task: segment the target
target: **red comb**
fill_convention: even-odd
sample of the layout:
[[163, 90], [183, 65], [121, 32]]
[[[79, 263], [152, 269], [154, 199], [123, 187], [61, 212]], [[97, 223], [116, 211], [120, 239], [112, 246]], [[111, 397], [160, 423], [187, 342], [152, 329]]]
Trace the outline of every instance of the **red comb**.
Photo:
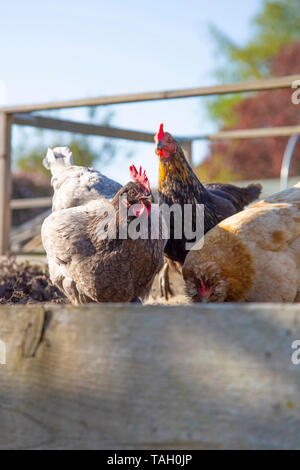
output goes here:
[[159, 129], [159, 131], [157, 135], [158, 140], [161, 140], [164, 136], [163, 123], [161, 123]]
[[141, 165], [140, 168], [139, 173], [136, 168], [133, 164], [129, 167], [130, 173], [130, 177], [131, 177], [133, 181], [141, 183], [145, 189], [149, 192], [151, 191], [150, 184], [148, 178], [147, 178], [145, 170], [142, 173], [142, 169]]

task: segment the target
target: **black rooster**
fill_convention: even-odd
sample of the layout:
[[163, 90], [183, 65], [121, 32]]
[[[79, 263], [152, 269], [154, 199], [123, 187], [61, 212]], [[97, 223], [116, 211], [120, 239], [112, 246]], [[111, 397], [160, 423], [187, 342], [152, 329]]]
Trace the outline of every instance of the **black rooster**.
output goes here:
[[[155, 137], [155, 152], [159, 157], [159, 184], [158, 189], [160, 205], [165, 204], [169, 205], [178, 204], [182, 207], [182, 229], [184, 225], [184, 204], [191, 204], [193, 208], [192, 224], [195, 231], [196, 213], [196, 204], [204, 204], [204, 234], [224, 219], [240, 211], [246, 206], [258, 198], [262, 189], [261, 184], [252, 184], [243, 188], [229, 184], [215, 183], [203, 185], [198, 179], [185, 157], [181, 146], [168, 132], [164, 132], [162, 123], [159, 130]], [[165, 248], [165, 254], [168, 261], [182, 265], [188, 252], [186, 248], [186, 242], [191, 243], [191, 240], [186, 240], [184, 233], [181, 239], [174, 238], [174, 219], [170, 219], [170, 237]], [[168, 294], [172, 294], [169, 283], [168, 274], [169, 264], [165, 264], [160, 281], [162, 295], [168, 300]]]

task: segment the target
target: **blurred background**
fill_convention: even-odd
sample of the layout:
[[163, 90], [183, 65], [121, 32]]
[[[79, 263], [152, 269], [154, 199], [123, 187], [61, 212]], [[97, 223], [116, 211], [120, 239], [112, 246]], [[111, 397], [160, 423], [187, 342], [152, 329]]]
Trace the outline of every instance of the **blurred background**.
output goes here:
[[[107, 95], [195, 87], [295, 74], [300, 73], [300, 15], [299, 0], [226, 0], [151, 1], [121, 0], [104, 1], [100, 0], [38, 2], [33, 0], [15, 1], [1, 5], [0, 40], [2, 53], [0, 60], [0, 105], [24, 104]], [[286, 89], [256, 93], [224, 95], [216, 97], [126, 104], [80, 109], [61, 110], [41, 113], [48, 116], [82, 121], [156, 133], [160, 122], [174, 135], [192, 135], [212, 133], [221, 130], [256, 128], [299, 124], [300, 107], [291, 103], [291, 91]], [[155, 188], [158, 177], [158, 163], [151, 144], [33, 129], [14, 125], [12, 134], [13, 198], [50, 196], [49, 173], [41, 165], [48, 146], [71, 146], [76, 163], [92, 166], [122, 183], [128, 181], [128, 165], [133, 162], [146, 168], [151, 183]], [[273, 192], [277, 190], [281, 161], [288, 138], [266, 138], [216, 142], [198, 141], [193, 144], [193, 164], [200, 179], [204, 181], [235, 181], [268, 179]], [[13, 211], [13, 226], [19, 225], [43, 211], [43, 209]], [[300, 176], [300, 144], [295, 151], [291, 171], [292, 176]]]

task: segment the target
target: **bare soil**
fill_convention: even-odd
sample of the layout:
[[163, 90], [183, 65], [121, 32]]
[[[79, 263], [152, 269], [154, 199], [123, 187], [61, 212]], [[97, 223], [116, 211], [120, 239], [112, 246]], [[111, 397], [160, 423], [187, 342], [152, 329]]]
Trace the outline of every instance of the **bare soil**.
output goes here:
[[51, 303], [66, 303], [66, 298], [57, 287], [52, 284], [49, 278], [48, 270], [46, 266], [42, 266], [25, 262], [16, 261], [14, 257], [3, 258], [0, 261], [0, 304], [32, 304], [44, 302]]
[[[10, 257], [0, 257], [0, 304], [23, 304], [54, 303], [58, 304], [65, 303], [69, 303], [65, 296], [57, 287], [53, 285], [50, 279], [45, 257], [34, 260], [20, 259], [10, 256]], [[167, 301], [160, 295], [159, 276], [156, 276], [149, 297], [144, 304], [153, 305], [153, 304], [174, 305], [188, 304], [189, 300], [185, 295], [183, 277], [170, 268], [170, 283], [174, 296], [170, 296]]]
[[162, 305], [183, 305], [191, 303], [188, 298], [185, 294], [185, 290], [184, 283], [182, 276], [172, 269], [170, 269], [169, 274], [170, 282], [170, 286], [172, 291], [174, 295], [169, 297], [168, 300], [161, 296], [160, 288], [159, 283], [159, 275], [157, 275], [153, 283], [149, 298], [145, 303], [149, 305], [159, 304]]

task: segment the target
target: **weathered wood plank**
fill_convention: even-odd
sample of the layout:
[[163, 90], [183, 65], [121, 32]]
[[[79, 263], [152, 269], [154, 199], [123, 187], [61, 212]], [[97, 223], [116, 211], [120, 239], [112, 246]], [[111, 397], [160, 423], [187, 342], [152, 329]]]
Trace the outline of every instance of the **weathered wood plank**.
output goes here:
[[224, 131], [214, 134], [208, 135], [207, 138], [211, 140], [216, 140], [239, 139], [252, 139], [272, 137], [287, 137], [293, 135], [300, 135], [300, 124], [295, 126], [284, 126], [269, 128], [245, 129], [241, 129], [230, 131]]
[[[107, 126], [103, 126], [73, 121], [69, 120], [55, 119], [42, 116], [23, 114], [13, 115], [13, 123], [20, 125], [77, 133], [85, 135], [102, 136], [110, 138], [114, 138], [152, 143], [154, 143], [154, 134], [148, 132], [138, 131]], [[223, 131], [213, 134], [209, 134], [186, 136], [175, 136], [176, 140], [180, 142], [189, 155], [192, 141], [199, 140], [218, 140], [241, 139], [252, 139], [272, 137], [286, 137], [300, 134], [300, 125], [295, 126], [281, 126], [269, 128], [240, 129], [229, 131]]]
[[174, 90], [148, 92], [108, 96], [102, 96], [93, 98], [77, 99], [36, 104], [21, 105], [0, 107], [0, 112], [13, 113], [24, 113], [36, 111], [64, 108], [95, 106], [114, 104], [130, 103], [135, 102], [160, 100], [191, 97], [216, 95], [221, 94], [229, 94], [237, 92], [243, 92], [260, 91], [284, 88], [290, 88], [293, 82], [300, 79], [300, 75], [292, 75], [290, 76], [280, 77], [256, 80], [248, 82], [243, 82], [204, 87]]
[[15, 124], [41, 128], [76, 133], [80, 133], [84, 135], [102, 136], [121, 139], [154, 143], [154, 134], [149, 132], [137, 131], [108, 126], [103, 126], [89, 123], [85, 123], [76, 121], [50, 118], [44, 116], [25, 114], [21, 114], [17, 115], [13, 115], [13, 123]]
[[204, 140], [220, 140], [243, 139], [253, 139], [273, 137], [287, 137], [300, 134], [300, 125], [294, 126], [283, 126], [264, 128], [243, 129], [239, 129], [230, 131], [223, 131], [213, 134], [192, 135], [188, 137], [191, 141]]
[[48, 448], [90, 448], [130, 449], [149, 448], [239, 448], [300, 448], [300, 367], [291, 363], [291, 341], [300, 338], [300, 311], [298, 305], [228, 305], [178, 307], [102, 305], [75, 307], [70, 306], [28, 307], [0, 307], [0, 339], [7, 344], [7, 365], [0, 365], [0, 448]]

